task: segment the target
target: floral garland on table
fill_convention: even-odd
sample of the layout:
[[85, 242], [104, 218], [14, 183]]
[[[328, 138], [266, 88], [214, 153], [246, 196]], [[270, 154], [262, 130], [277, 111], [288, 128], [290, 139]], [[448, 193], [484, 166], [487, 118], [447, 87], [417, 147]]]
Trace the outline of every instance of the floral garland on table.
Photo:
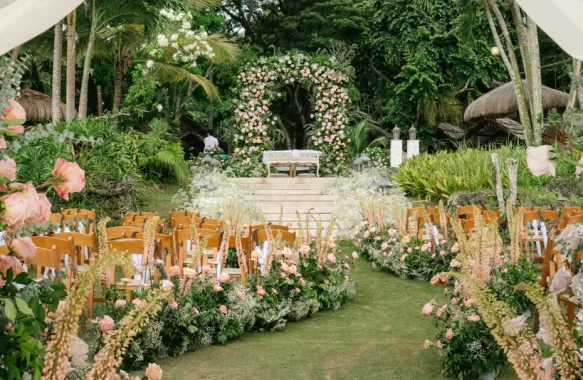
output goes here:
[[310, 117], [317, 130], [310, 140], [312, 146], [323, 151], [323, 172], [327, 174], [337, 174], [346, 160], [345, 151], [347, 139], [346, 129], [348, 124], [347, 108], [349, 103], [348, 88], [350, 81], [346, 68], [332, 59], [325, 60], [298, 53], [293, 53], [288, 55], [260, 58], [259, 65], [246, 67], [238, 77], [238, 86], [236, 90], [239, 94], [239, 99], [234, 102], [235, 124], [236, 133], [234, 135], [235, 153], [243, 158], [244, 162], [251, 163], [251, 157], [262, 153], [271, 140], [270, 132], [279, 119], [269, 110], [270, 104], [282, 98], [281, 88], [289, 84], [298, 83], [313, 91], [312, 113]]

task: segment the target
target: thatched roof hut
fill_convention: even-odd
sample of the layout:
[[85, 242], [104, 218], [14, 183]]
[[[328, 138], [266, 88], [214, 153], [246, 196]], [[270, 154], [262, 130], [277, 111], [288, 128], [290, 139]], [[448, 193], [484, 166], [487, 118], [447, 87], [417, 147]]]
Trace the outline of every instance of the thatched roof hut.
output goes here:
[[[467, 108], [464, 115], [464, 121], [474, 120], [483, 117], [494, 118], [507, 116], [511, 116], [517, 114], [518, 107], [516, 99], [516, 94], [512, 82], [503, 85], [485, 94], [470, 104]], [[545, 110], [555, 108], [565, 108], [567, 104], [569, 95], [566, 93], [543, 86], [542, 90], [543, 102], [543, 107]], [[527, 87], [527, 81], [522, 81], [525, 88], [527, 102], [529, 98]]]
[[[28, 89], [21, 90], [21, 95], [15, 100], [25, 109], [27, 117], [27, 121], [37, 121], [52, 120], [52, 99], [51, 97], [40, 92]], [[61, 103], [61, 114], [62, 116], [66, 114], [66, 104]]]

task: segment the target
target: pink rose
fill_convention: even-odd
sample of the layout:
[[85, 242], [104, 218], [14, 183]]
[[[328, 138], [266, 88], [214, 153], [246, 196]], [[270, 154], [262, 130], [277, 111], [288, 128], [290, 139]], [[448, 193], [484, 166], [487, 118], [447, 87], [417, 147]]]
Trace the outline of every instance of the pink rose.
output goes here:
[[27, 222], [34, 223], [38, 223], [43, 222], [48, 219], [48, 215], [44, 216], [42, 213], [43, 204], [42, 206], [40, 198], [35, 187], [29, 183], [25, 185], [24, 184], [22, 193], [24, 200], [28, 206], [26, 220], [27, 218]]
[[569, 286], [572, 280], [572, 274], [563, 267], [558, 270], [553, 278], [550, 288], [551, 293], [557, 295], [563, 293]]
[[195, 315], [198, 315], [199, 314], [199, 310], [195, 307], [193, 307], [193, 311]]
[[266, 293], [265, 289], [261, 286], [257, 286], [256, 289], [256, 293], [261, 296], [265, 295]]
[[300, 289], [296, 287], [295, 289], [294, 289], [296, 293], [301, 293], [301, 290]]
[[37, 248], [30, 237], [18, 237], [20, 238], [13, 239], [10, 243], [10, 248], [22, 259], [26, 262], [28, 262], [34, 258], [36, 254]]
[[408, 253], [412, 253], [413, 251], [413, 250], [410, 246], [407, 250]]
[[107, 333], [112, 330], [113, 330], [114, 326], [114, 320], [110, 317], [106, 315], [101, 319], [100, 319], [98, 324], [99, 324], [100, 331], [103, 333]]
[[300, 248], [300, 253], [304, 254], [308, 254], [310, 251], [310, 247], [307, 245], [302, 245]]
[[58, 184], [53, 186], [59, 196], [65, 200], [69, 200], [69, 193], [74, 193], [82, 191], [86, 183], [84, 170], [81, 169], [77, 163], [69, 162], [63, 158], [58, 158], [52, 173], [53, 176], [59, 178], [61, 182]]
[[425, 340], [423, 345], [424, 349], [428, 349], [430, 348], [432, 344], [429, 340]]
[[0, 255], [0, 271], [4, 272], [8, 270], [8, 269], [12, 269], [13, 275], [15, 276], [25, 271], [20, 261], [15, 256]]
[[283, 263], [281, 267], [282, 271], [287, 273], [288, 271], [289, 273], [289, 266], [285, 263]]
[[158, 365], [151, 363], [150, 363], [147, 368], [145, 374], [148, 380], [161, 380], [163, 375], [163, 371]]
[[173, 310], [177, 310], [178, 309], [178, 305], [176, 301], [174, 301], [170, 304], [170, 308]]
[[438, 340], [435, 345], [436, 345], [437, 348], [441, 350], [443, 347], [442, 342], [439, 340]]
[[448, 339], [452, 339], [455, 335], [452, 329], [450, 328], [448, 328], [446, 332], [445, 337]]
[[435, 299], [433, 299], [431, 300], [423, 306], [421, 314], [425, 316], [431, 316], [433, 311], [434, 305], [433, 306]]
[[352, 258], [355, 260], [359, 258], [358, 254], [355, 250], [353, 253], [352, 251]]
[[471, 298], [464, 300], [464, 306], [466, 307], [470, 307], [474, 305], [475, 303], [473, 299]]
[[46, 195], [46, 193], [39, 193], [38, 195], [40, 206], [41, 207], [37, 210], [38, 214], [34, 217], [37, 219], [41, 222], [43, 222], [48, 221], [48, 220], [50, 216], [52, 206]]
[[175, 266], [170, 267], [170, 276], [179, 276], [180, 274], [180, 267], [175, 265]]
[[[10, 121], [22, 121], [26, 120], [26, 113], [23, 107], [19, 103], [12, 99], [9, 99], [9, 106], [2, 111], [2, 115], [0, 115], [0, 119]], [[21, 125], [12, 125], [5, 128], [12, 133], [20, 134], [24, 133], [24, 127]]]
[[459, 302], [457, 298], [452, 298], [451, 300], [451, 304], [456, 305], [458, 305]]
[[539, 176], [544, 174], [548, 174], [555, 177], [556, 167], [556, 162], [550, 160], [549, 154], [552, 149], [552, 147], [548, 145], [544, 145], [536, 147], [527, 147], [527, 165], [533, 176]]
[[305, 286], [306, 283], [304, 279], [302, 278], [300, 278], [299, 282], [300, 286]]
[[236, 291], [235, 293], [236, 295], [239, 299], [243, 299], [244, 298], [244, 294], [240, 291]]
[[113, 373], [108, 376], [107, 380], [120, 380], [120, 376], [117, 374]]
[[205, 274], [212, 269], [211, 268], [209, 265], [205, 265], [203, 266], [202, 266], [201, 270], [203, 274]]
[[218, 279], [221, 283], [228, 283], [230, 279], [230, 277], [228, 273], [222, 272]]
[[282, 278], [286, 278], [287, 276], [288, 275], [284, 272], [280, 272], [280, 277]]
[[213, 287], [213, 290], [216, 292], [220, 292], [224, 290], [220, 285], [215, 284]]
[[166, 291], [170, 291], [173, 289], [174, 285], [170, 281], [166, 280], [162, 280], [161, 284], [160, 286], [162, 290]]
[[7, 147], [6, 141], [4, 137], [0, 137], [0, 149], [6, 149]]
[[461, 267], [461, 263], [455, 259], [454, 259], [450, 262], [450, 266], [454, 268], [458, 268]]
[[404, 263], [406, 259], [408, 256], [408, 254], [405, 254], [400, 257], [400, 262], [403, 263]]
[[474, 314], [467, 317], [468, 322], [469, 321], [472, 322], [479, 322], [481, 319], [479, 315]]
[[143, 283], [143, 282], [140, 284], [143, 289], [145, 290], [149, 290], [151, 287], [151, 285], [147, 283]]
[[436, 286], [442, 284], [447, 285], [448, 283], [448, 279], [447, 274], [443, 273], [441, 273], [432, 277], [432, 278], [430, 281], [430, 282], [432, 286]]
[[445, 304], [447, 305], [443, 305], [442, 307], [437, 309], [436, 314], [437, 317], [441, 317], [443, 313], [447, 310], [447, 306], [449, 305]]
[[221, 305], [219, 308], [219, 310], [222, 314], [226, 314], [227, 312], [227, 307], [225, 305]]
[[17, 168], [16, 163], [14, 160], [7, 156], [3, 156], [5, 157], [0, 161], [0, 177], [4, 177], [8, 179], [10, 181], [14, 181], [16, 177], [16, 172]]
[[6, 224], [12, 226], [18, 227], [25, 223], [28, 211], [28, 206], [22, 193], [20, 192], [16, 192], [14, 193], [8, 194], [0, 198], [0, 199], [4, 205], [4, 212], [2, 215], [2, 221]]
[[336, 264], [336, 256], [332, 253], [330, 253], [329, 255], [328, 253], [327, 260], [330, 262], [334, 264], [335, 262]]

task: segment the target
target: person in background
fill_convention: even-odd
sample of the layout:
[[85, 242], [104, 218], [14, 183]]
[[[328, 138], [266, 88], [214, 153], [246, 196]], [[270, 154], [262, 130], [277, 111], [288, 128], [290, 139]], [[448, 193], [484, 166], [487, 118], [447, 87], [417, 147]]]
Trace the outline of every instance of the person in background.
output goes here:
[[211, 131], [209, 131], [207, 132], [207, 136], [204, 140], [205, 147], [204, 150], [207, 151], [213, 150], [214, 148], [219, 146], [219, 141], [212, 135]]

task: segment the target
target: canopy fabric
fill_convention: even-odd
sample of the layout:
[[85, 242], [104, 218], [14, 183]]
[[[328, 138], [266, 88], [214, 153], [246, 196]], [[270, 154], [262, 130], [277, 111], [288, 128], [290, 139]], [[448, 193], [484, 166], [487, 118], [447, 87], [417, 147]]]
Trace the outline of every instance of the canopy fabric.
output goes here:
[[583, 0], [516, 0], [525, 13], [550, 37], [566, 52], [576, 59], [583, 60], [583, 27], [583, 22], [580, 17], [583, 15]]
[[2, 15], [2, 22], [0, 22], [0, 55], [8, 52], [12, 49], [26, 42], [44, 32], [53, 26], [81, 4], [83, 0], [0, 0], [0, 15]]

